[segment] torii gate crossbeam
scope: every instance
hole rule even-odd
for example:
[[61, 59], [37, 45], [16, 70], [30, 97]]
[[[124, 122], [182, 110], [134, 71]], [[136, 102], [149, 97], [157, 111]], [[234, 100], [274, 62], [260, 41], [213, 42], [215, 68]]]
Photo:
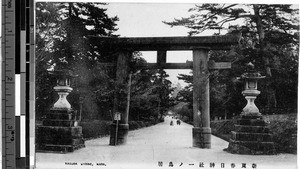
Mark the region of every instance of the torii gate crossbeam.
[[[133, 51], [157, 51], [158, 55], [157, 64], [136, 65], [140, 68], [161, 68], [165, 69], [172, 68], [193, 68], [193, 121], [194, 125], [193, 132], [193, 146], [201, 148], [211, 148], [211, 132], [210, 123], [209, 100], [209, 69], [229, 68], [231, 65], [225, 62], [217, 63], [209, 61], [208, 54], [209, 50], [229, 50], [232, 45], [237, 45], [241, 37], [230, 35], [225, 35], [223, 36], [210, 36], [188, 37], [149, 37], [119, 38], [95, 37], [90, 37], [90, 40], [97, 44], [99, 48], [103, 48], [118, 52], [116, 79], [116, 91], [113, 111], [122, 113], [120, 123], [118, 126], [118, 137], [115, 136], [116, 127], [116, 123], [112, 124], [111, 129], [110, 145], [121, 144], [126, 143], [129, 126], [128, 123], [128, 102], [123, 100], [130, 99], [125, 91], [129, 91], [128, 88], [131, 85], [125, 85], [128, 78], [129, 59]], [[193, 50], [193, 63], [188, 63], [174, 64], [166, 63], [166, 50]], [[127, 105], [120, 104], [122, 103], [127, 103]]]

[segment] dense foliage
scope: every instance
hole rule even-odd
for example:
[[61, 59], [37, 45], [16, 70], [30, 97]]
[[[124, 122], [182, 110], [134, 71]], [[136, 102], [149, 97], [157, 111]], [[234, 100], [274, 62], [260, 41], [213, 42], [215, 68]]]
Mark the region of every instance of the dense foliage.
[[[113, 100], [114, 101], [116, 68], [114, 66], [110, 67], [105, 67], [102, 63], [116, 63], [117, 56], [114, 50], [103, 48], [89, 38], [90, 36], [109, 37], [118, 37], [113, 33], [117, 30], [116, 23], [119, 17], [110, 17], [106, 14], [105, 3], [58, 3], [40, 2], [36, 4], [36, 14], [37, 18], [36, 23], [36, 41], [37, 45], [36, 54], [36, 111], [37, 119], [41, 118], [53, 105], [59, 96], [52, 90], [56, 84], [56, 80], [49, 72], [54, 70], [67, 69], [72, 71], [76, 76], [72, 81], [71, 86], [73, 90], [68, 97], [68, 100], [74, 109], [79, 110], [81, 106], [79, 102], [82, 98], [82, 120], [112, 120]], [[159, 118], [168, 106], [170, 101], [171, 83], [166, 79], [167, 75], [159, 70], [138, 70], [131, 68], [132, 79], [131, 102], [130, 116], [129, 120], [147, 120]], [[140, 53], [134, 52], [130, 59], [130, 66], [138, 62], [146, 62], [140, 57]], [[143, 105], [136, 105], [137, 102]]]
[[[246, 103], [241, 94], [244, 85], [235, 78], [246, 72], [246, 65], [250, 62], [254, 64], [256, 70], [267, 78], [259, 83], [259, 88], [262, 92], [256, 101], [256, 105], [267, 113], [274, 113], [267, 110], [278, 108], [291, 108], [296, 110], [297, 106], [297, 98], [299, 43], [299, 26], [298, 9], [294, 9], [292, 5], [284, 5], [250, 4], [246, 5], [238, 4], [200, 4], [189, 10], [192, 14], [188, 17], [184, 18], [176, 19], [170, 22], [163, 22], [171, 26], [184, 26], [190, 28], [189, 36], [194, 36], [208, 30], [217, 30], [214, 35], [218, 36], [221, 32], [229, 34], [239, 34], [241, 38], [239, 45], [235, 46], [229, 51], [211, 51], [209, 54], [211, 60], [220, 61], [228, 61], [232, 62], [232, 67], [230, 70], [210, 71], [210, 84], [211, 116], [231, 116], [238, 114]], [[178, 98], [182, 101], [186, 101], [192, 103], [192, 86], [190, 85], [183, 89], [179, 94]], [[184, 75], [178, 77], [191, 84], [192, 82], [192, 76]]]
[[140, 120], [144, 120], [150, 117], [151, 119], [162, 118], [165, 113], [173, 103], [172, 97], [170, 95], [173, 90], [172, 86], [170, 81], [166, 79], [168, 76], [165, 71], [156, 69], [152, 70], [144, 70], [144, 69], [136, 72], [133, 76], [132, 85], [133, 83], [132, 92], [132, 96], [130, 104], [130, 119], [139, 121]]
[[[53, 86], [55, 86], [55, 79], [49, 73], [49, 71], [63, 69], [68, 69], [74, 72], [77, 76], [72, 85], [74, 89], [68, 98], [75, 109], [79, 110], [79, 96], [84, 97], [83, 108], [83, 116], [90, 118], [97, 118], [99, 114], [99, 107], [97, 102], [99, 91], [97, 90], [101, 85], [112, 90], [112, 81], [104, 80], [113, 75], [111, 70], [97, 67], [97, 63], [114, 59], [108, 56], [107, 51], [97, 51], [94, 44], [88, 41], [88, 35], [109, 36], [116, 36], [112, 33], [117, 30], [115, 22], [119, 19], [116, 17], [111, 18], [107, 16], [103, 7], [106, 4], [96, 3], [47, 3], [43, 2], [36, 5], [37, 27], [36, 41], [37, 45], [36, 57], [37, 69], [36, 67], [37, 95], [36, 101], [37, 109], [37, 118], [41, 117], [51, 107], [57, 98], [57, 94], [53, 92]], [[103, 91], [104, 99], [111, 99], [112, 94]], [[105, 116], [104, 112], [100, 115]]]

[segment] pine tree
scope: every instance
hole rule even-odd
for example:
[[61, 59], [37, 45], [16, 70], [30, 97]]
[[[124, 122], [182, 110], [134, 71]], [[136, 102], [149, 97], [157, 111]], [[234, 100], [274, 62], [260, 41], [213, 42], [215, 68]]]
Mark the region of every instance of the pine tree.
[[130, 111], [129, 115], [131, 116], [130, 120], [148, 120], [152, 118], [156, 119], [160, 116], [162, 118], [167, 109], [171, 107], [173, 103], [173, 101], [171, 97], [171, 93], [173, 89], [170, 81], [166, 79], [168, 76], [165, 71], [156, 69], [148, 70], [142, 69], [133, 74], [131, 98]]
[[[275, 94], [277, 93], [284, 93], [285, 90], [289, 91], [291, 86], [294, 94], [297, 90], [295, 84], [284, 82], [285, 78], [281, 75], [293, 74], [290, 77], [292, 81], [297, 81], [298, 50], [299, 48], [299, 30], [298, 9], [294, 9], [292, 5], [286, 5], [250, 4], [244, 5], [242, 4], [202, 4], [188, 10], [192, 13], [189, 17], [177, 19], [170, 22], [163, 21], [172, 27], [175, 26], [183, 26], [190, 28], [189, 35], [194, 36], [208, 30], [216, 29], [220, 31], [214, 34], [216, 35], [220, 34], [221, 30], [227, 30], [227, 34], [242, 34], [241, 44], [224, 57], [232, 56], [233, 64], [240, 64], [235, 67], [237, 72], [244, 71], [240, 67], [244, 67], [246, 62], [251, 62], [255, 64], [256, 69], [266, 75], [268, 80], [266, 80], [263, 89], [267, 94], [262, 96], [266, 98], [266, 106], [271, 107], [282, 106], [284, 102], [277, 99], [285, 99]], [[293, 94], [294, 103], [297, 98]], [[291, 63], [291, 65], [286, 65], [285, 62]], [[279, 87], [278, 81], [282, 82]]]
[[[87, 111], [82, 113], [88, 118], [95, 118], [104, 114], [99, 115], [99, 107], [96, 103], [99, 86], [104, 86], [112, 88], [111, 81], [102, 80], [113, 74], [110, 70], [98, 68], [96, 63], [114, 59], [114, 57], [109, 57], [108, 51], [99, 51], [96, 45], [89, 41], [89, 36], [118, 36], [113, 34], [117, 30], [116, 25], [117, 17], [109, 17], [106, 13], [106, 9], [102, 8], [107, 4], [99, 3], [61, 3], [39, 2], [37, 5], [37, 66], [37, 112], [45, 112], [48, 108], [52, 106], [55, 95], [52, 88], [55, 84], [55, 80], [48, 74], [48, 70], [68, 69], [73, 71], [78, 76], [73, 84], [74, 91], [70, 95], [68, 99], [74, 107], [78, 109], [79, 96], [85, 96], [84, 100], [84, 109]], [[110, 95], [104, 98], [111, 98]], [[106, 94], [112, 94], [106, 92]]]

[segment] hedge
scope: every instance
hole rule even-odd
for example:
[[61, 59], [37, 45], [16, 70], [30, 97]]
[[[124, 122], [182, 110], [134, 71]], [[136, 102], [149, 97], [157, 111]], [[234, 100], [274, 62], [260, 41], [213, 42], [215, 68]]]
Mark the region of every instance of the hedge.
[[106, 136], [110, 134], [110, 127], [111, 121], [107, 121], [93, 120], [95, 121], [81, 122], [82, 130], [84, 139], [89, 139], [101, 137]]
[[211, 121], [211, 128], [212, 134], [220, 138], [229, 142], [229, 140], [231, 136], [231, 131], [235, 130], [234, 129], [234, 121], [232, 120], [221, 120], [219, 121]]
[[270, 125], [269, 128], [273, 135], [273, 141], [274, 141], [277, 152], [281, 152], [297, 154], [297, 123], [296, 125], [295, 121], [281, 121], [278, 120], [274, 121], [270, 121]]
[[[105, 121], [95, 120], [93, 121], [89, 121], [81, 122], [80, 124], [82, 127], [83, 133], [83, 137], [86, 139], [90, 139], [97, 138], [109, 135], [110, 133], [110, 129], [111, 121]], [[153, 125], [163, 121], [159, 120], [157, 122], [156, 120], [152, 120], [150, 121], [145, 122], [143, 121], [130, 121], [128, 122], [129, 126], [129, 130], [134, 130]]]

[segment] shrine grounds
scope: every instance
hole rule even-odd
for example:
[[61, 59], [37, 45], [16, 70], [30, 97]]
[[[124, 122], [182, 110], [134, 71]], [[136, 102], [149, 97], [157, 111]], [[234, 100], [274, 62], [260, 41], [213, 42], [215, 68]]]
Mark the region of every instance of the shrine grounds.
[[231, 154], [222, 150], [228, 146], [228, 142], [222, 139], [212, 136], [212, 149], [202, 149], [192, 147], [192, 125], [185, 123], [178, 125], [170, 126], [171, 117], [166, 117], [164, 122], [145, 128], [129, 132], [127, 144], [118, 146], [109, 146], [109, 137], [105, 137], [89, 140], [85, 142], [86, 147], [78, 150], [72, 153], [63, 154], [51, 153], [36, 153], [36, 163], [38, 169], [51, 168], [192, 168], [233, 168], [251, 168], [255, 167], [259, 169], [263, 169], [267, 168], [274, 169], [292, 169], [297, 167], [297, 155], [288, 153], [280, 153], [276, 155], [247, 155]]
[[[228, 146], [228, 141], [224, 141], [228, 136], [228, 132], [232, 126], [230, 120], [221, 120], [211, 122], [213, 135], [218, 135], [218, 137], [212, 136], [212, 150], [193, 148], [191, 145], [191, 125], [182, 122], [180, 126], [169, 127], [169, 123], [170, 119], [166, 118], [164, 122], [153, 126], [147, 127], [151, 124], [140, 124], [145, 127], [139, 130], [129, 131], [128, 144], [116, 147], [112, 146], [108, 146], [109, 138], [108, 134], [95, 139], [91, 138], [85, 142], [87, 147], [69, 154], [39, 153], [36, 154], [38, 168], [80, 168], [93, 167], [85, 165], [81, 167], [80, 163], [92, 163], [96, 165], [93, 168], [97, 166], [97, 162], [107, 165], [105, 167], [100, 165], [96, 168], [133, 168], [146, 167], [154, 168], [158, 168], [158, 161], [163, 161], [163, 168], [168, 168], [171, 161], [175, 168], [178, 168], [182, 161], [185, 168], [199, 168], [199, 164], [201, 160], [208, 169], [211, 162], [215, 162], [216, 168], [221, 167], [221, 163], [225, 163], [225, 168], [231, 168], [231, 163], [235, 163], [241, 167], [241, 163], [252, 164], [257, 163], [258, 168], [296, 168], [297, 155], [290, 153], [281, 153], [271, 156], [263, 156], [230, 154], [222, 150]], [[290, 131], [291, 127], [288, 123], [292, 124], [295, 115], [286, 115], [280, 118], [270, 115], [268, 119], [274, 122], [274, 119], [277, 119], [276, 126], [280, 125], [284, 127], [275, 128], [280, 131], [285, 129]], [[65, 165], [65, 162], [76, 162], [79, 166]], [[131, 123], [137, 127], [133, 129], [139, 129], [137, 123]], [[194, 166], [186, 164], [194, 162]], [[290, 150], [288, 145], [285, 149]], [[291, 122], [285, 123], [282, 121], [289, 121]], [[288, 138], [284, 141], [291, 141]], [[293, 152], [297, 151], [294, 147]], [[277, 121], [280, 119], [281, 123]], [[2, 159], [0, 159], [0, 165], [1, 163]], [[250, 168], [251, 166], [246, 167]]]

